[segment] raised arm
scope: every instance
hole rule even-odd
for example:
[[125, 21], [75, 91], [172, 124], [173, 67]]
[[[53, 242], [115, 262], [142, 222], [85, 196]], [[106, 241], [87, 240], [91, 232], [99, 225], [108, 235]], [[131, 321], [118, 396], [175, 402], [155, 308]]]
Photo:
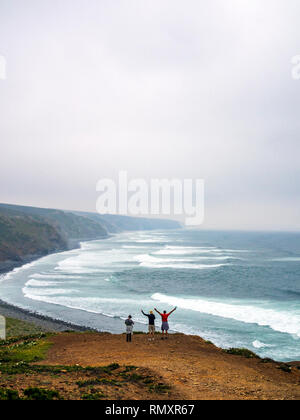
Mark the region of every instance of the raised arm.
[[176, 307], [168, 314], [170, 315], [178, 308]]
[[155, 308], [154, 309], [161, 317], [162, 314]]

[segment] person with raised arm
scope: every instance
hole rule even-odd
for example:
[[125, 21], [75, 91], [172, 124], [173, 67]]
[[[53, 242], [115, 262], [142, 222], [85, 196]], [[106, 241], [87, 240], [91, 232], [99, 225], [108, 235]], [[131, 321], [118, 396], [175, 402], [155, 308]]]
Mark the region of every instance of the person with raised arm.
[[178, 308], [176, 306], [172, 311], [168, 313], [165, 311], [162, 313], [160, 313], [155, 307], [155, 311], [161, 316], [162, 320], [162, 327], [161, 325], [162, 333], [163, 335], [161, 339], [163, 340], [164, 338], [167, 339], [168, 337], [169, 324], [168, 321], [169, 316]]
[[147, 317], [148, 317], [149, 324], [148, 328], [149, 336], [149, 341], [153, 340], [154, 342], [155, 336], [155, 320], [156, 318], [152, 310], [151, 312], [150, 310], [149, 314], [144, 313], [143, 309], [142, 311], [141, 309], [142, 314]]

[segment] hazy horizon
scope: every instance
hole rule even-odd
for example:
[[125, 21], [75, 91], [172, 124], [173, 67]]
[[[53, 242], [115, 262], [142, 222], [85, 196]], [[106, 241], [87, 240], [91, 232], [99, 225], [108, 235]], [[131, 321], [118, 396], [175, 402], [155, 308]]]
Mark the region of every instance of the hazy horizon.
[[292, 58], [300, 54], [299, 1], [267, 0], [220, 0], [183, 2], [179, 0], [159, 2], [92, 0], [85, 2], [81, 0], [0, 0], [0, 54], [6, 61], [6, 79], [0, 79], [0, 192], [0, 202], [37, 207], [96, 212], [96, 183], [101, 178], [117, 179], [119, 170], [127, 170], [130, 178], [205, 179], [205, 224], [200, 228], [210, 230], [300, 231], [300, 140], [300, 81], [292, 78]]
[[[195, 230], [200, 230], [208, 232], [236, 232], [269, 233], [292, 233], [299, 234], [300, 230], [292, 230], [286, 229], [288, 230], [280, 229], [279, 230], [273, 229], [254, 229], [232, 228], [216, 228], [210, 227], [212, 228], [205, 227], [205, 224], [201, 225], [202, 226], [186, 227], [180, 219], [173, 216], [142, 216], [144, 215], [137, 216], [127, 215], [129, 216], [120, 215], [120, 216], [136, 218], [149, 219], [155, 219], [170, 220], [177, 221], [182, 224], [182, 229]], [[0, 205], [9, 205], [25, 207], [32, 207], [49, 210], [57, 210], [67, 212], [84, 212], [98, 214], [96, 210], [87, 211], [75, 209], [59, 208], [51, 206], [47, 207], [26, 205], [21, 204], [9, 203], [0, 202]], [[115, 216], [119, 216], [118, 214]]]

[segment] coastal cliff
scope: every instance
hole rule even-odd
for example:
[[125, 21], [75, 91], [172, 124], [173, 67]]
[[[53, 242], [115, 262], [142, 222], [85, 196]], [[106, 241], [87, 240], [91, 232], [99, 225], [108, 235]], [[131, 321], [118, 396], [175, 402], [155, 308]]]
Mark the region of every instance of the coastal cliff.
[[[299, 362], [284, 364], [268, 359], [262, 359], [253, 353], [240, 349], [223, 350], [199, 337], [180, 334], [172, 334], [167, 341], [161, 341], [159, 335], [150, 344], [145, 334], [134, 334], [132, 343], [126, 343], [124, 335], [114, 335], [106, 333], [68, 333], [49, 334], [45, 333], [19, 337], [9, 337], [7, 341], [1, 342], [0, 357], [3, 361], [0, 365], [0, 400], [15, 399], [43, 400], [48, 399], [83, 400], [180, 400], [184, 401], [199, 400], [300, 400], [300, 377]], [[14, 329], [21, 327], [15, 320], [9, 320], [8, 325]]]
[[169, 220], [134, 218], [124, 216], [104, 215], [99, 215], [95, 213], [81, 212], [76, 212], [20, 206], [5, 204], [0, 204], [0, 272], [4, 272], [12, 269], [17, 266], [54, 252], [58, 252], [77, 247], [80, 241], [85, 241], [106, 238], [111, 234], [118, 233], [125, 231], [131, 231], [161, 229], [173, 229], [180, 228], [180, 223]]

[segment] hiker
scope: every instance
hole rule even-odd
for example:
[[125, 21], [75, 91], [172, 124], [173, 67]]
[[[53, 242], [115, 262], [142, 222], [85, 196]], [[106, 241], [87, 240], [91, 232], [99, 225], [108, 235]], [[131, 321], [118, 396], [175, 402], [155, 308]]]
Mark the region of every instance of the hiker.
[[167, 339], [168, 339], [168, 331], [169, 329], [168, 318], [177, 308], [176, 306], [172, 311], [168, 313], [165, 310], [162, 315], [155, 307], [155, 311], [162, 317], [162, 327], [161, 325], [162, 333], [163, 335], [161, 339], [163, 340], [164, 338]]
[[126, 340], [127, 342], [131, 342], [132, 341], [133, 327], [134, 323], [130, 314], [126, 320], [125, 319], [126, 331]]
[[150, 310], [149, 314], [144, 313], [143, 309], [142, 311], [141, 309], [142, 314], [147, 317], [148, 317], [149, 323], [148, 329], [149, 333], [149, 341], [153, 340], [154, 342], [155, 336], [155, 320], [156, 318], [152, 310], [151, 312]]

